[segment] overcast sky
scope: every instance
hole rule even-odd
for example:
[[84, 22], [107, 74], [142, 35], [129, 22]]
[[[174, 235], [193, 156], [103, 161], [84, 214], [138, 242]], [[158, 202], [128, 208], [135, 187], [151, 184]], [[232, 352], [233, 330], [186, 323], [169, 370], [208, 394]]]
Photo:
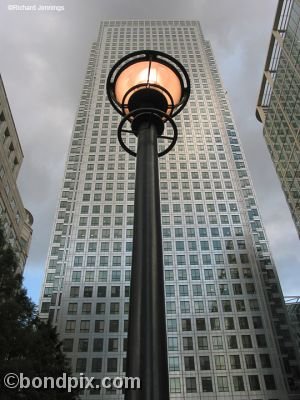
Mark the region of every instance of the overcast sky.
[[[276, 8], [277, 0], [59, 0], [1, 0], [0, 9], [0, 69], [25, 157], [18, 182], [24, 203], [34, 216], [34, 233], [30, 254], [25, 271], [25, 284], [33, 301], [38, 302], [55, 210], [62, 181], [65, 160], [91, 44], [96, 39], [100, 19], [199, 19], [206, 38], [211, 41], [219, 69], [230, 100], [232, 109], [246, 155], [263, 219], [285, 295], [298, 295], [300, 285], [300, 243], [262, 135], [262, 126], [255, 120], [255, 108]], [[26, 11], [8, 11], [8, 5], [37, 5], [42, 4], [64, 6], [64, 12]]]

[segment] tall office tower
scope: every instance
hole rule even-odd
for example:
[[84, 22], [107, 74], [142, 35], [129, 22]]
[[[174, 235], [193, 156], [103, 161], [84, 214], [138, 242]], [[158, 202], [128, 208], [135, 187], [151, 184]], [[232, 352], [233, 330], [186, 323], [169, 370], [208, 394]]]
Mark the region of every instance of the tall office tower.
[[[191, 97], [187, 106], [176, 119], [180, 135], [176, 147], [159, 162], [164, 261], [170, 388], [172, 399], [199, 399], [286, 400], [288, 395], [287, 377], [292, 378], [298, 374], [292, 341], [286, 321], [285, 307], [276, 271], [272, 261], [240, 143], [209, 43], [204, 39], [198, 21], [102, 21], [97, 41], [92, 46], [66, 164], [66, 168], [49, 251], [45, 281], [41, 298], [41, 315], [45, 320], [49, 317], [58, 330], [75, 373], [83, 372], [96, 378], [121, 375], [125, 365], [133, 223], [135, 174], [135, 159], [123, 151], [117, 141], [117, 129], [120, 118], [110, 105], [105, 92], [106, 79], [111, 68], [121, 57], [136, 50], [145, 49], [161, 50], [180, 60], [189, 72], [191, 80]], [[102, 389], [100, 399], [123, 399], [119, 391]], [[87, 390], [81, 398], [96, 399], [96, 390]], [[130, 137], [127, 144], [134, 147], [136, 138]]]
[[1, 75], [0, 76], [0, 226], [3, 230], [7, 240], [12, 246], [19, 260], [20, 272], [24, 272], [23, 271], [28, 254], [31, 241], [33, 217], [29, 211], [25, 209], [16, 182], [23, 158], [23, 154], [5, 90]]
[[300, 84], [299, 63], [300, 41], [300, 0], [279, 0], [266, 61], [263, 78], [258, 100], [256, 115], [258, 120], [263, 123], [264, 127], [263, 133], [284, 192], [298, 232], [300, 237], [300, 140], [299, 127], [300, 109], [299, 90]]

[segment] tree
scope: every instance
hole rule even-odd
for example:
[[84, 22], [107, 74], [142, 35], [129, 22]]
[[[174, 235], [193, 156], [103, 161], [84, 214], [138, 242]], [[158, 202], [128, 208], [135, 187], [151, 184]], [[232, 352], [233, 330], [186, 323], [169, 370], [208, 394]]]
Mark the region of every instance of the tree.
[[[37, 315], [37, 308], [28, 296], [26, 290], [23, 286], [23, 277], [18, 271], [18, 260], [11, 246], [7, 243], [2, 229], [0, 227], [0, 319], [1, 323], [0, 334], [0, 398], [4, 400], [74, 400], [78, 398], [76, 390], [68, 393], [67, 389], [51, 388], [36, 388], [32, 387], [21, 389], [8, 389], [3, 383], [4, 376], [8, 373], [23, 374], [31, 380], [35, 377], [43, 378], [48, 377], [59, 378], [65, 373], [67, 378], [71, 375], [66, 363], [66, 359], [61, 349], [61, 344], [58, 339], [58, 335], [54, 327], [47, 323], [42, 322]], [[37, 387], [41, 381], [37, 380]]]

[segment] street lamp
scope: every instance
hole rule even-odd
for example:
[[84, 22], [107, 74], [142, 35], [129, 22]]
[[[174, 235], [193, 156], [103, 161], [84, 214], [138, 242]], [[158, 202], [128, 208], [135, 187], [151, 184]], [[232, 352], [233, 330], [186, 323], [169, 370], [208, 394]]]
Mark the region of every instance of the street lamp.
[[[172, 118], [180, 112], [187, 103], [190, 92], [190, 84], [188, 75], [182, 64], [165, 53], [149, 50], [133, 52], [119, 60], [110, 71], [107, 81], [107, 95], [114, 109], [123, 116], [118, 129], [118, 137], [121, 147], [130, 154], [137, 157], [136, 166], [133, 243], [129, 317], [127, 363], [126, 373], [128, 377], [140, 377], [142, 389], [125, 391], [125, 400], [169, 400], [168, 368], [163, 264], [158, 163], [158, 158], [168, 153], [177, 141], [177, 127]], [[124, 134], [135, 135], [138, 142], [136, 151], [129, 148], [123, 138]], [[169, 123], [173, 131], [173, 136], [163, 136], [165, 123]], [[157, 142], [161, 139], [169, 141], [165, 149], [159, 153]], [[130, 130], [123, 128], [128, 120], [131, 125]]]

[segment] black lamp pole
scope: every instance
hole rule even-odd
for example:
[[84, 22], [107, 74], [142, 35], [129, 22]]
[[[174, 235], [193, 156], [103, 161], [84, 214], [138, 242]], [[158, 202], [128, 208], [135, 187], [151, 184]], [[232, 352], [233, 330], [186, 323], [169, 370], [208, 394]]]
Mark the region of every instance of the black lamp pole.
[[[140, 51], [127, 56], [115, 65], [108, 78], [107, 90], [109, 99], [116, 110], [121, 113], [124, 117], [119, 126], [118, 133], [119, 142], [126, 151], [137, 157], [135, 189], [133, 245], [130, 296], [127, 361], [126, 373], [127, 377], [140, 377], [141, 389], [129, 389], [125, 391], [125, 400], [169, 400], [169, 386], [166, 323], [164, 291], [164, 275], [160, 207], [160, 199], [158, 157], [167, 153], [175, 145], [177, 137], [177, 128], [171, 117], [179, 112], [185, 105], [189, 96], [189, 79], [183, 67], [175, 60], [169, 56], [162, 53], [151, 51]], [[116, 100], [115, 92], [116, 82], [120, 75], [120, 71], [116, 72], [121, 65], [121, 72], [125, 72], [127, 67], [142, 61], [149, 61], [148, 81], [143, 84], [139, 84], [127, 90], [121, 103]], [[181, 86], [182, 94], [179, 105], [175, 105], [168, 91], [156, 84], [152, 85], [149, 79], [152, 60], [158, 61], [170, 68], [171, 73], [176, 73]], [[127, 120], [131, 122], [131, 131], [137, 138], [138, 144], [136, 153], [127, 147], [122, 138], [122, 133], [129, 131], [122, 128]], [[159, 138], [171, 140], [170, 144], [164, 152], [159, 153], [157, 143]], [[173, 137], [162, 136], [165, 122], [170, 122], [174, 132]], [[174, 72], [175, 67], [181, 71], [185, 79], [185, 87], [182, 78], [178, 71]], [[127, 61], [133, 57], [133, 61]], [[177, 110], [173, 112], [176, 106]]]
[[159, 179], [157, 143], [158, 133], [158, 121], [154, 118], [143, 118], [136, 125], [136, 133], [138, 140], [136, 168], [133, 244], [129, 321], [127, 363], [126, 376], [131, 377], [139, 377], [141, 381], [141, 390], [128, 390], [125, 396], [125, 400], [169, 400], [167, 345], [165, 311], [162, 241], [161, 229]]

